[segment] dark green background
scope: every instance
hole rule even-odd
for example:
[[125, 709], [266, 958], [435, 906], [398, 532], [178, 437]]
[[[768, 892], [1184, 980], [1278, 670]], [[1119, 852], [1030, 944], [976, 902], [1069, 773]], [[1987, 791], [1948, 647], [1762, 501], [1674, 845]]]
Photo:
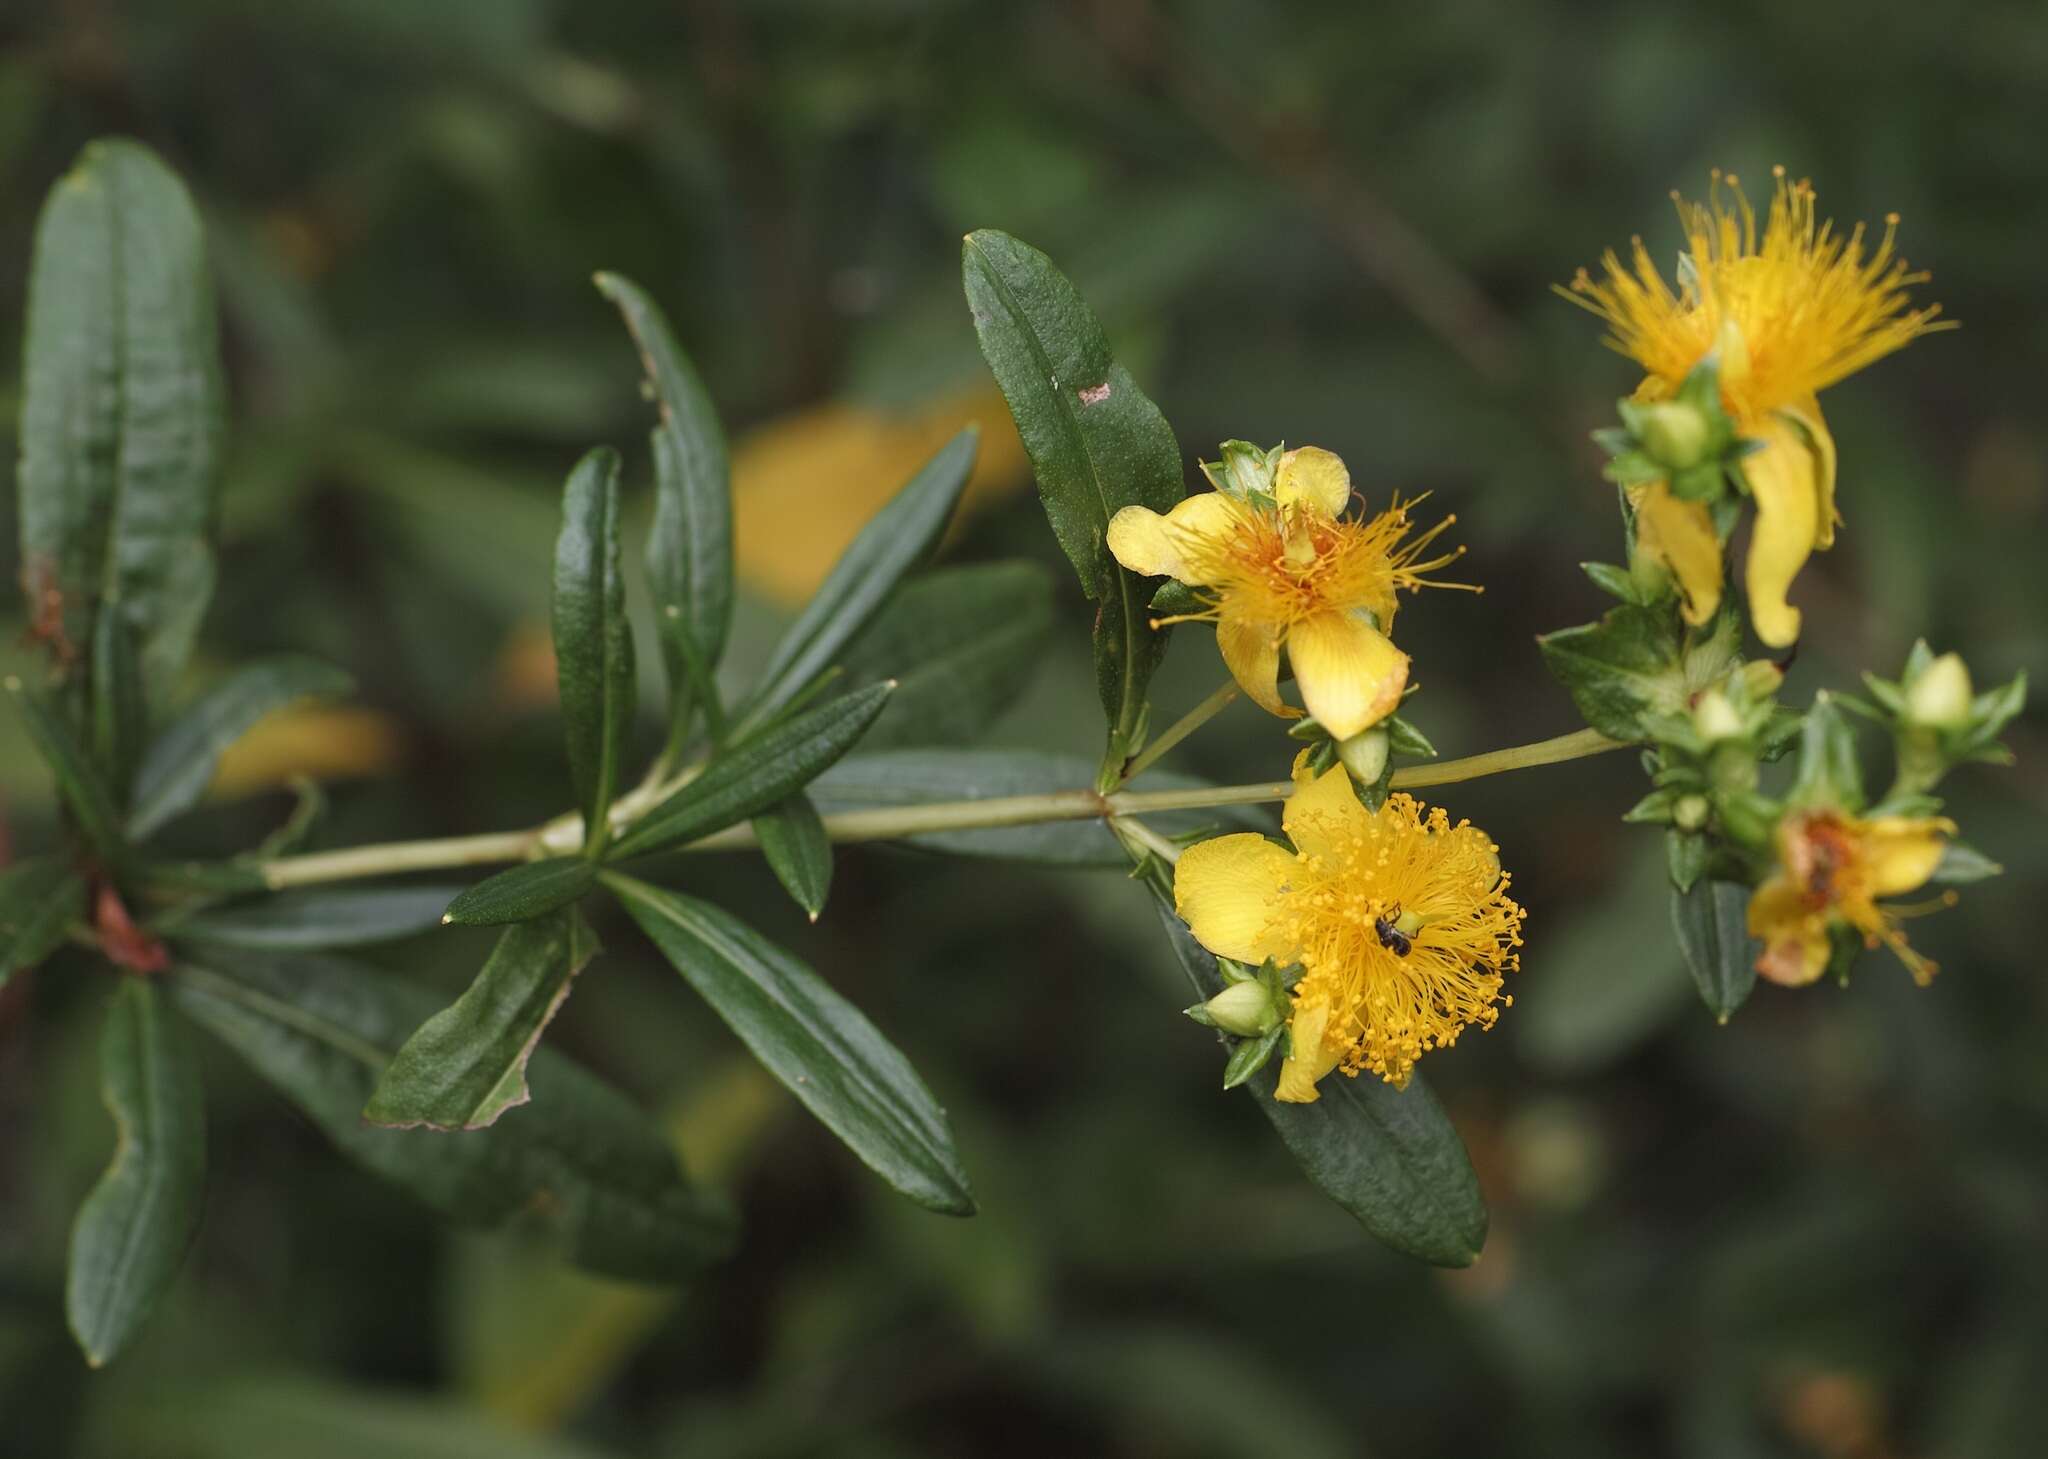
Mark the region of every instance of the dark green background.
[[[589, 443], [643, 449], [633, 358], [588, 276], [617, 268], [663, 299], [736, 432], [830, 397], [902, 405], [974, 385], [980, 368], [956, 273], [960, 234], [995, 225], [1049, 250], [1090, 297], [1191, 455], [1230, 435], [1336, 448], [1369, 494], [1433, 489], [1487, 594], [1430, 598], [1401, 619], [1424, 691], [1415, 715], [1448, 755], [1572, 728], [1530, 637], [1599, 611], [1577, 561], [1618, 555], [1612, 498], [1585, 437], [1635, 378], [1549, 285], [1640, 231], [1663, 259], [1676, 247], [1667, 190], [1784, 161], [1843, 220], [1904, 213], [1903, 244], [1963, 330], [1927, 339], [1829, 394], [1847, 529], [1795, 590], [1809, 626], [1786, 697], [1896, 667], [1915, 634], [1966, 652], [1982, 686], [2043, 665], [2047, 227], [2048, 15], [2039, 5], [1718, 4], [1687, 17], [1654, 6], [1071, 3], [248, 0], [18, 2], [0, 17], [0, 336], [13, 356], [35, 208], [85, 139], [115, 130], [143, 137], [189, 179], [213, 230], [235, 410], [221, 589], [203, 641], [209, 664], [286, 647], [332, 656], [409, 735], [397, 783], [339, 787], [329, 842], [515, 826], [567, 803], [553, 716], [494, 709], [490, 668], [512, 625], [544, 609], [555, 489]], [[786, 1098], [748, 1079], [734, 1043], [620, 924], [557, 1029], [559, 1043], [684, 1122], [691, 1148], [733, 1184], [749, 1225], [739, 1257], [662, 1314], [603, 1351], [565, 1308], [586, 1298], [510, 1240], [449, 1236], [335, 1159], [312, 1130], [223, 1059], [212, 1059], [214, 1171], [200, 1244], [163, 1318], [110, 1374], [88, 1380], [60, 1325], [63, 1236], [112, 1138], [91, 1084], [102, 975], [61, 959], [0, 995], [0, 1449], [10, 1454], [1333, 1455], [2027, 1456], [2048, 1423], [2048, 1162], [2039, 921], [2048, 746], [2038, 714], [2012, 728], [2019, 767], [1960, 774], [1951, 808], [2008, 874], [1912, 934], [1945, 968], [1927, 992], [1875, 955], [1850, 989], [1762, 990], [1727, 1030], [1701, 1011], [1671, 949], [1656, 832], [1617, 824], [1639, 781], [1625, 755], [1458, 787], [1442, 799], [1496, 836], [1530, 912], [1528, 956], [1501, 1026], [1426, 1065], [1468, 1139], [1494, 1213], [1487, 1255], [1450, 1277], [1381, 1252], [1299, 1180], [1246, 1100], [1217, 1095], [1218, 1051], [1193, 1025], [1141, 891], [1122, 881], [846, 850], [826, 918], [810, 931], [755, 860], [704, 862], [692, 882], [802, 949], [907, 1049], [954, 1112], [985, 1214], [956, 1224], [895, 1201]], [[980, 518], [953, 556], [1034, 555], [1060, 575], [1061, 635], [1000, 741], [1091, 750], [1098, 742], [1081, 601], [1028, 494]], [[1273, 722], [1239, 707], [1179, 758], [1201, 774], [1268, 779], [1286, 754]], [[558, 1437], [518, 1442], [478, 1431], [478, 1395], [560, 1393]], [[41, 775], [10, 736], [0, 783], [14, 845], [50, 835]], [[1169, 716], [1219, 679], [1201, 630], [1183, 633], [1155, 692]], [[488, 941], [450, 932], [387, 960], [453, 990]], [[284, 813], [276, 795], [194, 820], [193, 850], [246, 845]], [[780, 609], [753, 603], [740, 642], [761, 642]], [[0, 368], [0, 433], [14, 420], [13, 359]]]

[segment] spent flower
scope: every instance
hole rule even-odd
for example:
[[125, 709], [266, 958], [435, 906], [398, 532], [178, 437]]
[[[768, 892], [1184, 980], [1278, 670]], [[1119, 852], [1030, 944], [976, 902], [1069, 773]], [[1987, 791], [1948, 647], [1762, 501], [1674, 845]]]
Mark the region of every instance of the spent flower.
[[1790, 812], [1777, 829], [1777, 869], [1754, 893], [1748, 909], [1748, 931], [1765, 943], [1756, 970], [1773, 981], [1794, 987], [1816, 981], [1830, 964], [1834, 929], [1851, 927], [1870, 948], [1884, 942], [1900, 957], [1919, 984], [1928, 983], [1937, 967], [1909, 947], [1899, 924], [1900, 910], [1879, 905], [1879, 899], [1907, 894], [1928, 883], [1957, 827], [1946, 818], [1885, 816], [1863, 819], [1826, 807]]

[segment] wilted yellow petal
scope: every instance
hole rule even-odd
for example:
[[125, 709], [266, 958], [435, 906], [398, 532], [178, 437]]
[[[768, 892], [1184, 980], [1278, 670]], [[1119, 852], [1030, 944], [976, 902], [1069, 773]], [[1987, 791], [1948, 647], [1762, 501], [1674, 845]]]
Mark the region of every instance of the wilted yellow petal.
[[1269, 957], [1291, 962], [1296, 949], [1290, 946], [1275, 914], [1296, 865], [1295, 857], [1258, 834], [1239, 833], [1200, 842], [1185, 851], [1176, 865], [1174, 883], [1176, 910], [1201, 944], [1213, 953], [1257, 965]]
[[404, 758], [405, 738], [398, 720], [365, 707], [308, 705], [283, 708], [265, 717], [223, 754], [208, 793], [215, 798], [228, 799], [286, 786], [297, 777], [324, 780], [378, 776], [392, 771]]
[[1863, 853], [1866, 857], [1872, 897], [1897, 896], [1918, 889], [1931, 877], [1946, 848], [1946, 837], [1956, 830], [1955, 824], [1945, 818], [1881, 817], [1866, 824], [1863, 840]]
[[1134, 505], [1121, 508], [1107, 524], [1105, 542], [1112, 556], [1127, 570], [1147, 577], [1174, 577], [1184, 567], [1174, 533], [1166, 517], [1145, 507]]
[[1685, 621], [1699, 627], [1712, 619], [1719, 606], [1723, 588], [1723, 561], [1720, 543], [1705, 504], [1676, 497], [1661, 480], [1635, 491], [1637, 547], [1669, 570], [1681, 593]]
[[1763, 446], [1740, 460], [1758, 508], [1745, 574], [1753, 624], [1760, 639], [1775, 647], [1786, 647], [1798, 639], [1801, 616], [1785, 599], [1790, 585], [1814, 548], [1819, 528], [1818, 461], [1799, 428], [1789, 421], [1775, 416], [1753, 432]]
[[1336, 855], [1349, 849], [1367, 830], [1372, 816], [1358, 800], [1345, 769], [1338, 763], [1318, 776], [1307, 766], [1308, 752], [1304, 750], [1296, 759], [1293, 774], [1295, 789], [1283, 807], [1283, 826], [1288, 837], [1302, 853], [1312, 856]]
[[1221, 618], [1216, 625], [1218, 647], [1231, 674], [1245, 694], [1268, 712], [1284, 717], [1298, 717], [1301, 711], [1285, 703], [1279, 696], [1277, 685], [1280, 631], [1276, 625], [1247, 622], [1232, 618]]
[[1764, 882], [1751, 897], [1747, 913], [1748, 932], [1765, 944], [1755, 968], [1763, 977], [1785, 986], [1803, 986], [1817, 980], [1828, 964], [1830, 952], [1824, 918], [1809, 907], [1803, 889], [1792, 879], [1780, 875]]
[[1278, 465], [1275, 481], [1275, 499], [1283, 506], [1306, 503], [1325, 515], [1334, 517], [1342, 514], [1351, 499], [1351, 481], [1347, 467], [1338, 455], [1322, 448], [1310, 446], [1284, 452]]
[[791, 606], [807, 600], [860, 530], [951, 437], [970, 422], [981, 428], [980, 448], [956, 523], [987, 503], [1013, 492], [1028, 480], [1027, 459], [1002, 395], [992, 385], [939, 399], [899, 414], [838, 401], [798, 411], [756, 429], [734, 445], [733, 460], [736, 565], [747, 584]]
[[1815, 455], [1817, 504], [1816, 547], [1824, 550], [1832, 547], [1835, 527], [1841, 519], [1834, 503], [1837, 463], [1836, 446], [1822, 416], [1817, 398], [1810, 396], [1781, 412], [1802, 428]]
[[1399, 704], [1408, 678], [1409, 659], [1382, 633], [1354, 614], [1332, 611], [1319, 613], [1289, 627], [1285, 644], [1307, 709], [1335, 739], [1347, 739], [1387, 717]]
[[1276, 1101], [1295, 1103], [1314, 1103], [1320, 1096], [1316, 1084], [1336, 1068], [1342, 1051], [1333, 1051], [1326, 1046], [1325, 1034], [1329, 1018], [1329, 1008], [1317, 1003], [1297, 1007], [1289, 1024], [1289, 1051], [1283, 1061], [1275, 1094]]

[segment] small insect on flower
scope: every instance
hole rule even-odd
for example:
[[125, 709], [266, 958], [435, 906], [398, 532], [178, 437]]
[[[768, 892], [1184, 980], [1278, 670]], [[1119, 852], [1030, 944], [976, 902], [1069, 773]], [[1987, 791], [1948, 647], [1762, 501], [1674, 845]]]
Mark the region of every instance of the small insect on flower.
[[1945, 818], [1881, 817], [1864, 821], [1831, 809], [1794, 812], [1785, 818], [1778, 831], [1779, 869], [1754, 892], [1748, 909], [1748, 930], [1765, 944], [1756, 966], [1760, 974], [1783, 985], [1798, 986], [1816, 981], [1828, 966], [1832, 950], [1830, 931], [1839, 924], [1853, 927], [1871, 948], [1882, 942], [1893, 949], [1920, 985], [1928, 984], [1938, 968], [1909, 947], [1898, 923], [1898, 910], [1878, 906], [1877, 899], [1915, 891], [1930, 879], [1956, 826]]
[[[1669, 399], [1695, 367], [1717, 350], [1723, 406], [1757, 448], [1740, 463], [1759, 515], [1744, 575], [1756, 630], [1765, 643], [1785, 647], [1798, 637], [1800, 618], [1785, 593], [1812, 550], [1831, 547], [1835, 524], [1836, 447], [1819, 410], [1817, 393], [1945, 323], [1935, 321], [1940, 307], [1909, 308], [1908, 289], [1928, 279], [1894, 255], [1895, 214], [1872, 249], [1860, 223], [1845, 235], [1817, 217], [1815, 189], [1807, 181], [1789, 182], [1781, 166], [1763, 228], [1736, 177], [1715, 171], [1705, 204], [1688, 203], [1673, 193], [1686, 241], [1672, 289], [1638, 238], [1627, 266], [1610, 250], [1598, 280], [1583, 269], [1562, 294], [1609, 323], [1608, 344], [1648, 372], [1635, 397], [1644, 403]], [[1702, 625], [1719, 607], [1722, 571], [1721, 544], [1704, 502], [1679, 498], [1662, 482], [1635, 489], [1639, 546], [1670, 569], [1684, 597], [1688, 620]]]
[[1304, 969], [1293, 991], [1287, 1053], [1275, 1097], [1287, 1102], [1313, 1102], [1321, 1079], [1336, 1070], [1355, 1077], [1364, 1070], [1402, 1087], [1425, 1051], [1452, 1045], [1466, 1026], [1490, 1027], [1512, 999], [1502, 995], [1503, 973], [1517, 969], [1524, 910], [1510, 898], [1495, 844], [1479, 829], [1396, 793], [1375, 813], [1361, 805], [1340, 763], [1317, 777], [1301, 755], [1282, 818], [1293, 852], [1257, 834], [1230, 835], [1199, 843], [1183, 853], [1174, 875], [1176, 907], [1198, 940], [1213, 953], [1257, 965], [1268, 958]]
[[1452, 562], [1463, 549], [1423, 560], [1429, 545], [1456, 519], [1448, 517], [1407, 543], [1413, 502], [1398, 502], [1367, 520], [1345, 518], [1352, 492], [1349, 473], [1339, 456], [1320, 448], [1304, 447], [1281, 454], [1271, 477], [1271, 493], [1220, 490], [1193, 495], [1164, 515], [1136, 506], [1120, 510], [1107, 526], [1107, 545], [1124, 568], [1149, 576], [1169, 576], [1194, 589], [1205, 605], [1198, 611], [1155, 622], [1213, 621], [1223, 659], [1245, 694], [1271, 713], [1291, 718], [1303, 712], [1283, 702], [1277, 688], [1281, 651], [1286, 651], [1308, 711], [1338, 740], [1357, 735], [1395, 711], [1407, 684], [1410, 660], [1390, 639], [1400, 589], [1467, 585], [1428, 582], [1424, 575]]

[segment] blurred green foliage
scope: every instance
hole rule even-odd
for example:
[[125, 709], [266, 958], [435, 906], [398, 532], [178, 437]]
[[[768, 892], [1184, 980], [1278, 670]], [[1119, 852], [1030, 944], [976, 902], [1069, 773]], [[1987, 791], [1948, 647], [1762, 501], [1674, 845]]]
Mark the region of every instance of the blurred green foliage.
[[[517, 693], [519, 639], [545, 611], [556, 483], [590, 441], [638, 442], [636, 367], [589, 275], [618, 268], [660, 297], [737, 435], [831, 399], [908, 408], [984, 383], [957, 271], [962, 232], [1001, 226], [1060, 259], [1189, 452], [1241, 435], [1338, 449], [1369, 496], [1426, 489], [1458, 514], [1482, 598], [1442, 594], [1404, 620], [1430, 735], [1451, 756], [1573, 725], [1530, 640], [1599, 608], [1576, 562], [1615, 554], [1612, 496], [1586, 434], [1635, 380], [1547, 286], [1635, 233], [1674, 249], [1666, 191], [1784, 161], [1841, 220], [1903, 213], [1902, 245], [1963, 331], [1926, 340], [1830, 395], [1847, 529], [1797, 586], [1808, 628], [1785, 698], [1897, 668], [1915, 635], [1967, 652], [1980, 684], [2045, 667], [2048, 433], [2033, 397], [2048, 361], [2038, 250], [2048, 231], [2048, 14], [2029, 0], [1944, 7], [1442, 4], [1375, 15], [1341, 3], [704, 0], [670, 9], [603, 0], [28, 2], [0, 18], [0, 338], [14, 339], [40, 195], [90, 136], [128, 131], [164, 153], [209, 213], [233, 402], [220, 591], [200, 643], [211, 668], [290, 648], [344, 664], [392, 726], [396, 773], [334, 788], [328, 843], [526, 824], [564, 806], [553, 707]], [[335, 1162], [320, 1136], [211, 1050], [215, 1167], [199, 1247], [163, 1321], [109, 1374], [87, 1377], [58, 1321], [66, 1223], [108, 1148], [92, 1053], [108, 989], [57, 962], [0, 996], [0, 1446], [21, 1454], [766, 1455], [1118, 1454], [2027, 1455], [2047, 1422], [2048, 1296], [2039, 1267], [2048, 1128], [2034, 894], [2047, 870], [2048, 745], [2038, 715], [2008, 732], [2020, 766], [1958, 774], [1951, 809], [2006, 873], [1913, 934], [1945, 969], [1930, 991], [1874, 958], [1852, 989], [1761, 990], [1726, 1030], [1700, 1011], [1669, 938], [1658, 833], [1617, 823], [1640, 789], [1621, 756], [1484, 781], [1443, 798], [1498, 839], [1532, 917], [1513, 1010], [1429, 1068], [1473, 1150], [1494, 1218], [1479, 1266], [1451, 1277], [1383, 1253], [1296, 1179], [1245, 1100], [1224, 1098], [1142, 891], [1109, 874], [1018, 872], [876, 849], [842, 850], [830, 910], [810, 932], [756, 859], [703, 860], [695, 882], [795, 945], [909, 1052], [954, 1113], [984, 1214], [952, 1223], [901, 1204], [741, 1064], [737, 1047], [641, 952], [593, 968], [558, 1025], [561, 1044], [672, 1116], [695, 1162], [733, 1185], [748, 1221], [740, 1256], [677, 1299], [567, 1275], [511, 1241], [459, 1236]], [[1083, 603], [1063, 573], [1055, 651], [997, 741], [1092, 754], [1099, 740]], [[1174, 763], [1238, 779], [1282, 770], [1271, 723], [1240, 707]], [[1012, 496], [953, 543], [952, 560], [1057, 556], [1035, 503]], [[460, 929], [403, 944], [380, 960], [452, 995], [489, 943]], [[25, 746], [0, 741], [8, 840], [40, 845], [53, 807]], [[273, 791], [189, 823], [195, 854], [248, 844], [289, 812]], [[1219, 677], [1204, 635], [1185, 633], [1154, 686], [1163, 713], [1195, 702]], [[787, 609], [743, 601], [732, 661], [759, 656]], [[16, 385], [0, 372], [0, 431], [12, 432]]]

